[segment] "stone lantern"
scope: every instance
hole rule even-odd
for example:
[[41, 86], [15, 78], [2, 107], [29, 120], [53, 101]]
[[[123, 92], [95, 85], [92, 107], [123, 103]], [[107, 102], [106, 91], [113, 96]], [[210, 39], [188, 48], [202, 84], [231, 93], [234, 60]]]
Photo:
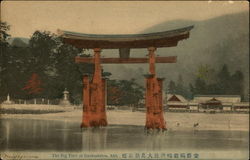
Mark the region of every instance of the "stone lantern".
[[64, 93], [63, 91], [64, 99], [62, 100], [68, 100], [69, 98], [69, 93], [66, 89], [66, 87]]
[[69, 98], [69, 93], [65, 87], [65, 90], [63, 92], [63, 98], [60, 102], [60, 105], [65, 106], [69, 106], [70, 105]]

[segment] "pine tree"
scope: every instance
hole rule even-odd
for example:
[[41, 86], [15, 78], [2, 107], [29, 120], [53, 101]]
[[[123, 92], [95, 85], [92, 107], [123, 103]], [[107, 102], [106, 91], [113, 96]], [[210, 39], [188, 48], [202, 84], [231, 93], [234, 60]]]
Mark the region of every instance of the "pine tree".
[[243, 80], [244, 82], [244, 76], [242, 72], [238, 70], [239, 71], [237, 71], [232, 75], [231, 80], [231, 90], [232, 94], [241, 95], [242, 99], [244, 96], [244, 85]]
[[176, 94], [176, 90], [177, 90], [175, 82], [171, 80], [168, 85], [167, 93], [172, 94]]
[[195, 82], [195, 84], [194, 89], [196, 94], [207, 94], [207, 89], [206, 84], [204, 80], [200, 78], [197, 78]]
[[190, 96], [187, 97], [192, 99], [196, 93], [195, 90], [195, 89], [191, 83], [189, 85], [190, 94], [191, 92]]
[[183, 96], [186, 96], [186, 92], [183, 82], [182, 76], [180, 75], [179, 75], [176, 88], [176, 93]]
[[217, 81], [218, 89], [218, 93], [221, 94], [232, 94], [230, 90], [231, 90], [231, 76], [229, 70], [228, 72], [228, 68], [226, 64], [225, 63], [220, 71], [219, 70], [218, 77], [218, 83]]
[[9, 66], [10, 59], [8, 55], [9, 55], [10, 46], [7, 40], [10, 36], [8, 33], [10, 26], [5, 22], [0, 21], [0, 92], [0, 96], [6, 96], [10, 91], [11, 83], [10, 85], [9, 80], [11, 76], [9, 71], [10, 65]]

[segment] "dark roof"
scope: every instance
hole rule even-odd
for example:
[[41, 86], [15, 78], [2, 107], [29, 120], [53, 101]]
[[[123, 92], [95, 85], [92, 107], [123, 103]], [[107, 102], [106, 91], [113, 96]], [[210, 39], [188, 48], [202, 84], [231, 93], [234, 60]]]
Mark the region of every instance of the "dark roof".
[[206, 104], [210, 105], [208, 104], [213, 105], [221, 105], [221, 101], [220, 101], [215, 98], [213, 98], [209, 100], [204, 103]]
[[189, 32], [193, 27], [194, 26], [189, 26], [187, 27], [168, 31], [151, 33], [145, 34], [115, 34], [111, 35], [105, 34], [91, 34], [79, 33], [67, 31], [58, 30], [58, 34], [62, 37], [65, 43], [68, 43], [75, 46], [79, 48], [100, 48], [104, 49], [125, 48], [136, 48], [159, 47], [169, 47], [176, 46], [178, 42], [179, 41], [185, 39], [189, 37]]
[[181, 102], [181, 100], [175, 95], [174, 95], [167, 100], [169, 101], [177, 101]]

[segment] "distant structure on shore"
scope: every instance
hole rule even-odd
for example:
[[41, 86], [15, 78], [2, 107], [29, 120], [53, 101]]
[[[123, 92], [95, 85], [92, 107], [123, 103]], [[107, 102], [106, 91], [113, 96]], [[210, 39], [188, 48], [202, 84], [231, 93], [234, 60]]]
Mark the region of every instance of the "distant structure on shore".
[[59, 105], [66, 106], [70, 106], [69, 97], [69, 93], [65, 87], [65, 89], [63, 93], [63, 98], [60, 102]]
[[14, 102], [10, 100], [10, 97], [8, 93], [7, 98], [2, 104], [14, 104]]
[[175, 94], [167, 94], [165, 99], [164, 100], [164, 105], [166, 110], [171, 111], [179, 111], [200, 112], [212, 112], [210, 113], [217, 112], [249, 112], [249, 102], [243, 102], [241, 101], [241, 97], [238, 95], [195, 95], [193, 100], [188, 101], [188, 100], [183, 97], [183, 96]]

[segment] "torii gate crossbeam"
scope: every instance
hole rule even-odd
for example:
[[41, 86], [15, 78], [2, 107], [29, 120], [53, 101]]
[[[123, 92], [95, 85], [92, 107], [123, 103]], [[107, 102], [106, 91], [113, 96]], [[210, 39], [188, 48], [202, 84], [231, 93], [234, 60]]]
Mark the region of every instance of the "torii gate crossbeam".
[[[101, 65], [102, 64], [130, 64], [137, 63], [135, 64], [142, 63], [148, 63], [148, 58], [100, 58]], [[176, 63], [177, 57], [175, 56], [170, 56], [168, 57], [155, 57], [155, 62], [158, 63]], [[77, 56], [76, 58], [75, 56], [75, 62], [78, 63], [94, 63], [94, 59], [90, 58], [86, 58]]]

